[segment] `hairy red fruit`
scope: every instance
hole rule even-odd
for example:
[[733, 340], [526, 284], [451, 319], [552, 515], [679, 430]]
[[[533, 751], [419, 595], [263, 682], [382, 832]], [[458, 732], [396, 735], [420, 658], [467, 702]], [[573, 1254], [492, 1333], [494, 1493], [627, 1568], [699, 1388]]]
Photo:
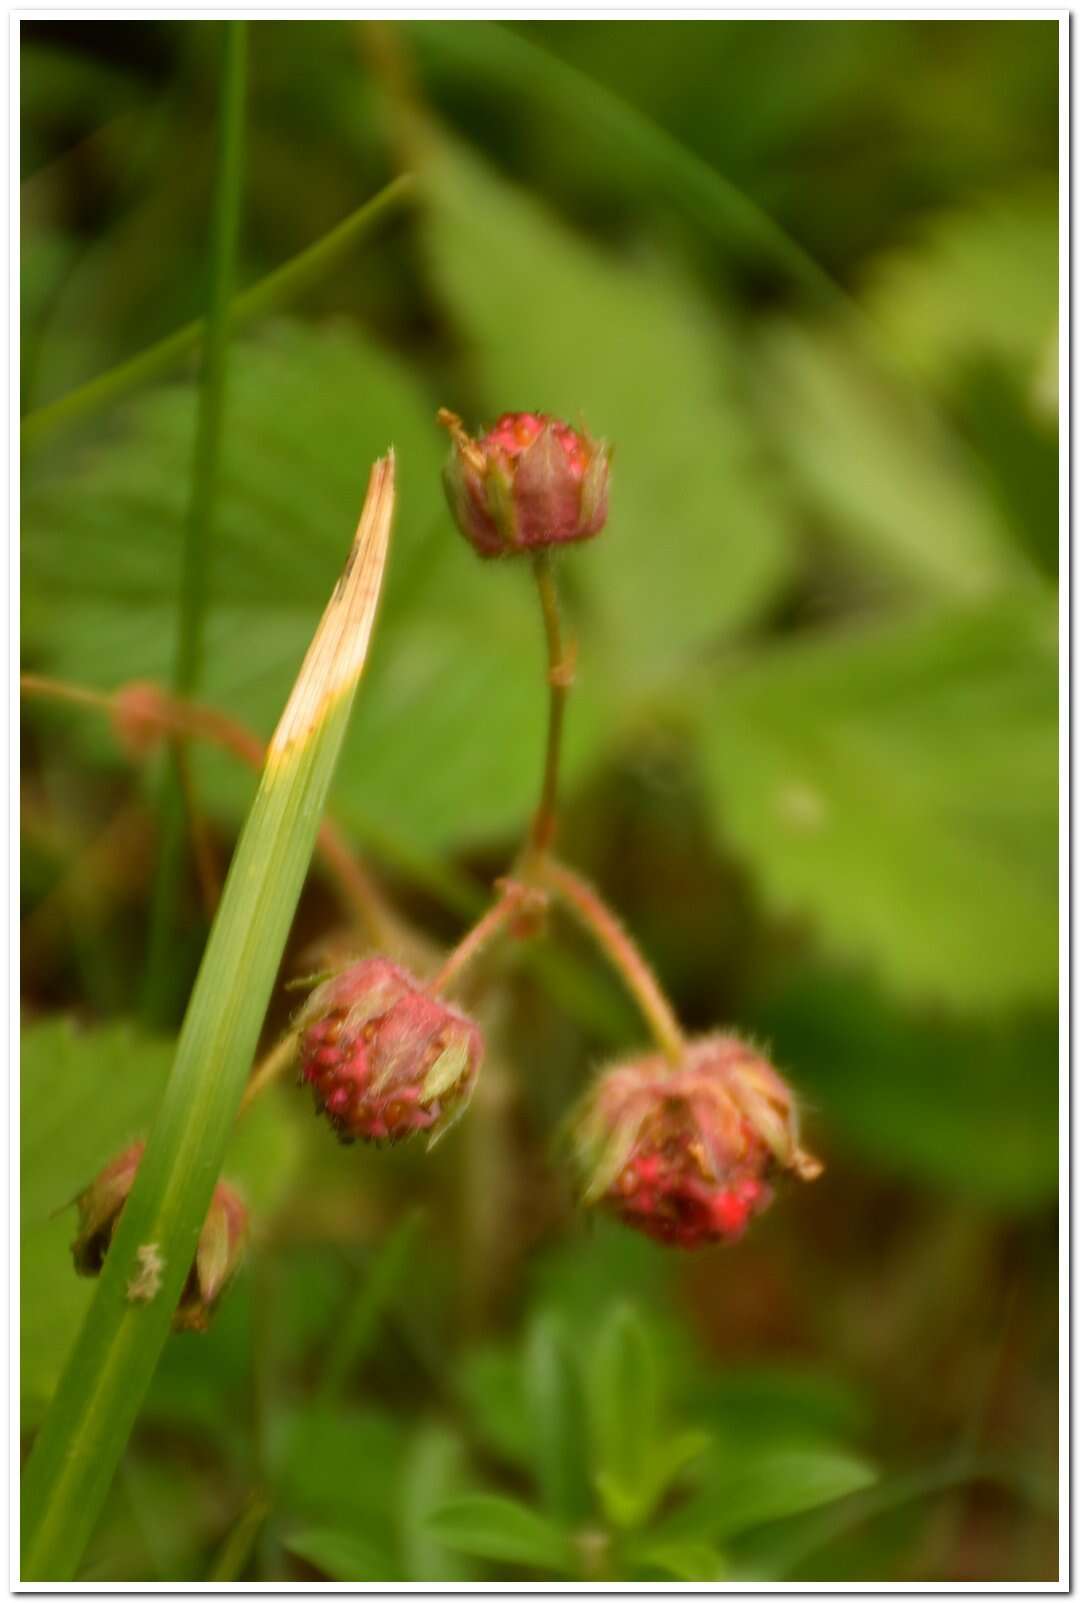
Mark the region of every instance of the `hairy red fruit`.
[[497, 556], [520, 550], [535, 549], [582, 540], [598, 533], [606, 521], [610, 453], [605, 445], [542, 413], [507, 413], [477, 439], [470, 439], [456, 415], [442, 410], [438, 419], [450, 430], [453, 445], [443, 478], [450, 509], [460, 529], [482, 556]]
[[[240, 1265], [248, 1229], [247, 1209], [234, 1188], [226, 1182], [217, 1183], [199, 1238], [196, 1253], [172, 1321], [174, 1330], [205, 1331], [223, 1291]], [[96, 1277], [101, 1271], [144, 1152], [145, 1143], [138, 1140], [114, 1158], [76, 1200], [80, 1225], [71, 1249], [77, 1274]], [[139, 1295], [152, 1295], [152, 1288]]]
[[770, 1179], [778, 1169], [788, 1169], [805, 1179], [815, 1178], [822, 1166], [799, 1146], [797, 1109], [791, 1090], [767, 1060], [734, 1035], [713, 1035], [689, 1043], [684, 1066], [675, 1069], [659, 1054], [610, 1069], [597, 1080], [574, 1124], [574, 1144], [587, 1202], [603, 1202], [627, 1224], [663, 1242], [688, 1249], [737, 1238], [772, 1199]]
[[477, 1026], [461, 1012], [428, 992], [408, 972], [386, 958], [372, 957], [352, 964], [314, 991], [300, 1018], [300, 1077], [312, 1086], [318, 1111], [324, 1112], [342, 1140], [392, 1143], [417, 1133], [441, 1134], [467, 1104], [483, 1054], [483, 1039]]

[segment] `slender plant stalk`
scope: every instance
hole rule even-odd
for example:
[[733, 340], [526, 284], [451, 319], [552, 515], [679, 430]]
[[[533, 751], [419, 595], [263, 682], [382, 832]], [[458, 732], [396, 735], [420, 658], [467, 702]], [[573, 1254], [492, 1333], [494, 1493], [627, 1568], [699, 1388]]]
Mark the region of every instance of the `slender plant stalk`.
[[658, 1045], [675, 1066], [682, 1061], [685, 1049], [683, 1033], [672, 1008], [645, 958], [616, 916], [587, 881], [565, 865], [546, 856], [538, 869], [542, 880], [565, 904], [592, 937], [614, 968], [618, 971], [636, 1002]]
[[222, 1163], [315, 839], [369, 641], [382, 579], [394, 501], [393, 453], [375, 465], [351, 554], [317, 631], [271, 743], [260, 786], [239, 840], [179, 1037], [176, 1059], [94, 1296], [23, 1475], [23, 1581], [62, 1583], [73, 1579], [165, 1342]]
[[113, 712], [114, 700], [113, 695], [45, 676], [24, 672], [20, 677], [20, 690], [22, 694], [84, 706], [107, 712]]
[[237, 1581], [249, 1564], [257, 1539], [270, 1511], [270, 1501], [264, 1495], [256, 1495], [228, 1533], [211, 1567], [207, 1578], [210, 1583], [226, 1584]]
[[[172, 689], [179, 695], [191, 695], [201, 678], [209, 583], [212, 528], [217, 495], [224, 416], [230, 317], [242, 197], [247, 59], [247, 23], [241, 19], [221, 23], [221, 76], [218, 147], [210, 237], [206, 333], [198, 393], [191, 487], [183, 545]], [[152, 1021], [160, 1015], [168, 987], [184, 857], [185, 821], [190, 817], [185, 800], [185, 759], [177, 748], [166, 772], [161, 801], [162, 840], [151, 908], [143, 1012]]]
[[445, 990], [458, 980], [463, 972], [521, 908], [523, 901], [536, 893], [519, 881], [508, 880], [501, 882], [501, 895], [449, 954], [428, 987], [433, 993]]
[[566, 704], [573, 681], [574, 653], [564, 642], [561, 625], [557, 589], [549, 552], [542, 550], [533, 554], [533, 568], [544, 624], [548, 663], [549, 708], [546, 747], [540, 799], [531, 830], [531, 845], [536, 852], [543, 852], [549, 847], [555, 835], [559, 766]]
[[[66, 427], [109, 407], [146, 383], [162, 378], [201, 345], [207, 333], [206, 320], [199, 319], [46, 406], [27, 414], [21, 422], [20, 441], [23, 452], [35, 449]], [[258, 318], [296, 296], [325, 274], [330, 268], [415, 190], [415, 179], [403, 173], [321, 238], [232, 300], [229, 319], [234, 330]]]
[[[20, 681], [21, 694], [91, 707], [109, 714], [122, 732], [125, 722], [137, 723], [142, 737], [154, 730], [168, 736], [202, 740], [230, 754], [257, 772], [261, 770], [266, 753], [265, 745], [253, 731], [212, 706], [173, 696], [162, 688], [151, 683], [132, 685], [111, 694], [95, 692], [74, 684], [34, 674], [22, 674]], [[373, 944], [396, 945], [406, 932], [338, 828], [330, 819], [324, 819], [319, 830], [317, 849], [335, 881], [345, 907], [360, 921]]]
[[316, 1400], [321, 1407], [331, 1408], [336, 1404], [349, 1377], [366, 1355], [381, 1319], [399, 1288], [415, 1246], [424, 1215], [417, 1207], [404, 1217], [370, 1257], [349, 1307], [336, 1327], [334, 1336], [322, 1365]]
[[252, 1070], [238, 1108], [238, 1117], [247, 1112], [260, 1095], [289, 1067], [296, 1057], [298, 1038], [296, 1032], [288, 1031]]

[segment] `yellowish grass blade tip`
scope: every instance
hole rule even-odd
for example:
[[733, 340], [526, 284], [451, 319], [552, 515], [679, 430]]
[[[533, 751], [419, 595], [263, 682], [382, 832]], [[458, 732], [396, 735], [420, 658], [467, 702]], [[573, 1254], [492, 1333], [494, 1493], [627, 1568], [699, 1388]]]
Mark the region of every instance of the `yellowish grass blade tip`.
[[286, 753], [304, 741], [321, 725], [334, 701], [351, 692], [363, 671], [382, 586], [395, 503], [395, 454], [392, 446], [373, 466], [363, 508], [349, 556], [312, 641], [268, 750], [267, 767], [278, 765]]

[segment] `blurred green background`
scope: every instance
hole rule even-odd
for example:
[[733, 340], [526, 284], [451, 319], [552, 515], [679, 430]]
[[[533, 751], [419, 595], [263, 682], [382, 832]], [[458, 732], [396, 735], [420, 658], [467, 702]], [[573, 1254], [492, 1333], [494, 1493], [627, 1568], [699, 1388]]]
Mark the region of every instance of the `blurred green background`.
[[[765, 1041], [806, 1102], [808, 1142], [828, 1163], [820, 1183], [785, 1195], [736, 1247], [681, 1258], [575, 1211], [558, 1146], [559, 1122], [597, 1064], [641, 1042], [635, 1018], [591, 952], [560, 924], [547, 962], [509, 959], [473, 999], [493, 1046], [470, 1116], [435, 1154], [338, 1149], [291, 1085], [278, 1089], [243, 1128], [231, 1161], [258, 1219], [250, 1263], [209, 1335], [171, 1343], [84, 1569], [84, 1580], [521, 1579], [1043, 1580], [1057, 1576], [1057, 29], [1047, 21], [253, 23], [238, 283], [244, 288], [318, 241], [402, 169], [418, 174], [417, 194], [237, 333], [231, 352], [200, 696], [268, 736], [343, 557], [373, 456], [396, 444], [402, 498], [385, 606], [334, 792], [332, 812], [399, 906], [432, 941], [451, 942], [512, 855], [538, 782], [543, 723], [542, 641], [526, 572], [478, 563], [453, 530], [441, 498], [439, 404], [476, 422], [519, 407], [555, 411], [616, 445], [610, 527], [560, 566], [581, 656], [569, 727], [563, 844], [636, 930], [691, 1028], [733, 1023]], [[43, 410], [204, 312], [222, 24], [22, 22], [22, 404], [41, 426], [22, 459], [23, 668], [100, 689], [171, 674], [196, 391], [193, 358], [68, 423]], [[89, 1289], [70, 1274], [68, 1200], [150, 1116], [207, 928], [189, 867], [152, 1018], [144, 982], [163, 793], [157, 763], [132, 764], [97, 711], [34, 700], [23, 707], [23, 1378], [25, 1439], [37, 1428]], [[194, 752], [194, 787], [223, 868], [254, 781], [225, 756]], [[352, 938], [317, 867], [303, 901], [283, 979], [310, 971], [317, 942]], [[296, 1003], [282, 988], [266, 1040]]]

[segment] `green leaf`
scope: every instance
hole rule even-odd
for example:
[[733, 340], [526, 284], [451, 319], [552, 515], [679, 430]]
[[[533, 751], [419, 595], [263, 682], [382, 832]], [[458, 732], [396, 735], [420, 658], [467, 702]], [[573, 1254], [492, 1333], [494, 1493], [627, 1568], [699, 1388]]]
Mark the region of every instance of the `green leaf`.
[[715, 1448], [699, 1471], [697, 1489], [685, 1504], [656, 1527], [656, 1541], [666, 1543], [698, 1542], [704, 1538], [718, 1542], [757, 1525], [788, 1517], [843, 1498], [876, 1482], [877, 1471], [860, 1456], [824, 1443], [757, 1447], [749, 1442], [736, 1452]]
[[624, 1554], [625, 1559], [636, 1567], [659, 1571], [681, 1582], [706, 1582], [723, 1580], [728, 1567], [719, 1552], [709, 1543], [688, 1541], [678, 1542], [650, 1539], [632, 1544]]
[[883, 1171], [1011, 1210], [1044, 1208], [1056, 1198], [1058, 1182], [1058, 1022], [1055, 1010], [1001, 1015], [979, 1024], [929, 1011], [901, 1010], [847, 976], [814, 968], [779, 992], [753, 1021], [767, 1032], [780, 1059], [797, 1066], [798, 1086], [815, 1108], [817, 1125], [832, 1132]]
[[571, 1519], [587, 1512], [588, 1490], [584, 1472], [583, 1412], [580, 1379], [571, 1354], [568, 1336], [563, 1321], [552, 1311], [543, 1311], [535, 1317], [527, 1332], [522, 1353], [523, 1387], [531, 1424], [531, 1463], [545, 1508], [556, 1518]]
[[[82, 1030], [66, 1018], [28, 1024], [21, 1036], [22, 1096], [20, 1139], [21, 1235], [21, 1381], [24, 1430], [35, 1424], [48, 1401], [93, 1292], [93, 1282], [74, 1275], [69, 1246], [76, 1232], [75, 1198], [114, 1155], [147, 1132], [164, 1087], [176, 1043], [123, 1024]], [[241, 1121], [230, 1145], [224, 1169], [256, 1214], [264, 1214], [279, 1201], [295, 1172], [298, 1148], [295, 1126], [276, 1098], [265, 1098]]]
[[751, 1453], [726, 1463], [709, 1481], [709, 1494], [715, 1510], [714, 1535], [720, 1538], [766, 1522], [796, 1514], [840, 1499], [875, 1483], [878, 1473], [863, 1459], [839, 1449], [806, 1446], [778, 1449], [756, 1456]]
[[724, 671], [700, 703], [704, 764], [717, 825], [755, 868], [768, 899], [779, 912], [809, 918], [830, 948], [877, 970], [888, 985], [907, 996], [947, 999], [968, 1006], [998, 1006], [1055, 996], [1057, 977], [1057, 692], [1053, 617], [1031, 607], [1003, 605], [903, 621], [779, 648], [743, 671]]
[[[721, 1370], [693, 1366], [679, 1392], [682, 1411], [713, 1432], [728, 1452], [756, 1445], [789, 1445], [859, 1436], [870, 1428], [872, 1415], [869, 1400], [852, 1380], [805, 1363], [766, 1364], [728, 1361]], [[800, 1090], [805, 1088], [818, 1108], [815, 1080], [805, 1081], [802, 1055], [793, 1048], [785, 1054], [777, 1051], [783, 1061], [798, 1061]], [[875, 1081], [863, 1070], [863, 1056], [854, 1056], [864, 1080]], [[824, 1122], [831, 1124], [831, 1108]]]
[[693, 283], [669, 264], [627, 265], [597, 250], [461, 149], [442, 139], [429, 181], [428, 237], [439, 280], [469, 339], [489, 413], [529, 406], [585, 423], [616, 447], [608, 531], [566, 560], [567, 583], [579, 588], [588, 617], [590, 648], [582, 657], [583, 674], [595, 656], [614, 651], [620, 676], [638, 683], [681, 661], [689, 649], [761, 610], [785, 578], [791, 558], [786, 524], [739, 403], [736, 359], [721, 323]]
[[446, 1502], [431, 1515], [429, 1523], [434, 1533], [448, 1546], [477, 1557], [565, 1575], [574, 1572], [574, 1558], [569, 1536], [558, 1525], [511, 1498], [489, 1495], [475, 1495]]
[[948, 384], [971, 360], [991, 357], [1007, 366], [1030, 394], [1057, 335], [1059, 242], [1058, 196], [1054, 184], [1037, 183], [978, 200], [960, 209], [933, 217], [916, 241], [871, 263], [862, 297], [875, 324], [883, 330], [900, 359], [937, 385]]
[[416, 1210], [406, 1216], [380, 1245], [366, 1266], [346, 1315], [337, 1325], [331, 1348], [325, 1360], [318, 1393], [320, 1402], [325, 1405], [339, 1395], [350, 1372], [355, 1370], [369, 1350], [387, 1307], [398, 1292], [421, 1226], [422, 1215]]
[[1022, 588], [1038, 589], [1043, 582], [1018, 549], [974, 458], [950, 435], [937, 415], [910, 390], [888, 380], [879, 365], [872, 366], [847, 337], [829, 328], [806, 328], [792, 322], [773, 325], [761, 338], [753, 372], [763, 417], [809, 506], [882, 573], [922, 594], [975, 601]]
[[[234, 349], [209, 599], [203, 698], [268, 736], [340, 563], [342, 529], [354, 526], [363, 490], [356, 466], [394, 439], [401, 463], [399, 508], [378, 637], [335, 780], [333, 812], [360, 838], [415, 854], [513, 827], [527, 815], [536, 782], [536, 735], [544, 709], [542, 630], [527, 568], [480, 562], [452, 526], [439, 481], [446, 446], [427, 395], [403, 366], [373, 344], [342, 328], [320, 331], [281, 322]], [[118, 412], [115, 436], [79, 454], [61, 475], [26, 475], [23, 512], [23, 596], [32, 622], [24, 638], [27, 661], [65, 678], [110, 689], [134, 678], [167, 679], [171, 670], [185, 474], [190, 458], [193, 405], [191, 387], [178, 385], [145, 394]], [[569, 779], [592, 759], [611, 720], [601, 651], [591, 648], [583, 654], [566, 749]], [[250, 801], [255, 780], [231, 758], [199, 748], [192, 753], [200, 794], [220, 817], [236, 822]], [[102, 721], [69, 725], [101, 757], [117, 760], [115, 742]]]
[[351, 1531], [327, 1527], [306, 1527], [289, 1535], [284, 1544], [288, 1550], [324, 1573], [329, 1580], [341, 1582], [394, 1581], [401, 1578], [397, 1569], [388, 1555], [375, 1544]]
[[528, 1470], [532, 1463], [532, 1422], [523, 1384], [522, 1364], [518, 1354], [503, 1348], [483, 1346], [464, 1350], [456, 1381], [456, 1389], [469, 1418], [470, 1428], [485, 1446], [509, 1463]]
[[430, 1518], [435, 1509], [455, 1494], [465, 1491], [467, 1480], [465, 1448], [459, 1436], [441, 1425], [431, 1424], [420, 1428], [409, 1443], [402, 1463], [398, 1512], [401, 1541], [403, 1571], [411, 1582], [437, 1582], [470, 1580], [475, 1573], [474, 1567], [431, 1533]]
[[404, 1449], [400, 1424], [388, 1415], [375, 1410], [348, 1408], [340, 1404], [330, 1408], [311, 1404], [275, 1413], [270, 1443], [270, 1474], [277, 1504], [316, 1523], [361, 1532], [372, 1542], [394, 1521], [397, 1485]]
[[656, 1440], [660, 1403], [660, 1383], [656, 1355], [640, 1315], [626, 1303], [614, 1311], [599, 1334], [590, 1357], [587, 1380], [594, 1480], [609, 1518], [622, 1527], [638, 1523], [648, 1516], [652, 1490], [650, 1456]]

